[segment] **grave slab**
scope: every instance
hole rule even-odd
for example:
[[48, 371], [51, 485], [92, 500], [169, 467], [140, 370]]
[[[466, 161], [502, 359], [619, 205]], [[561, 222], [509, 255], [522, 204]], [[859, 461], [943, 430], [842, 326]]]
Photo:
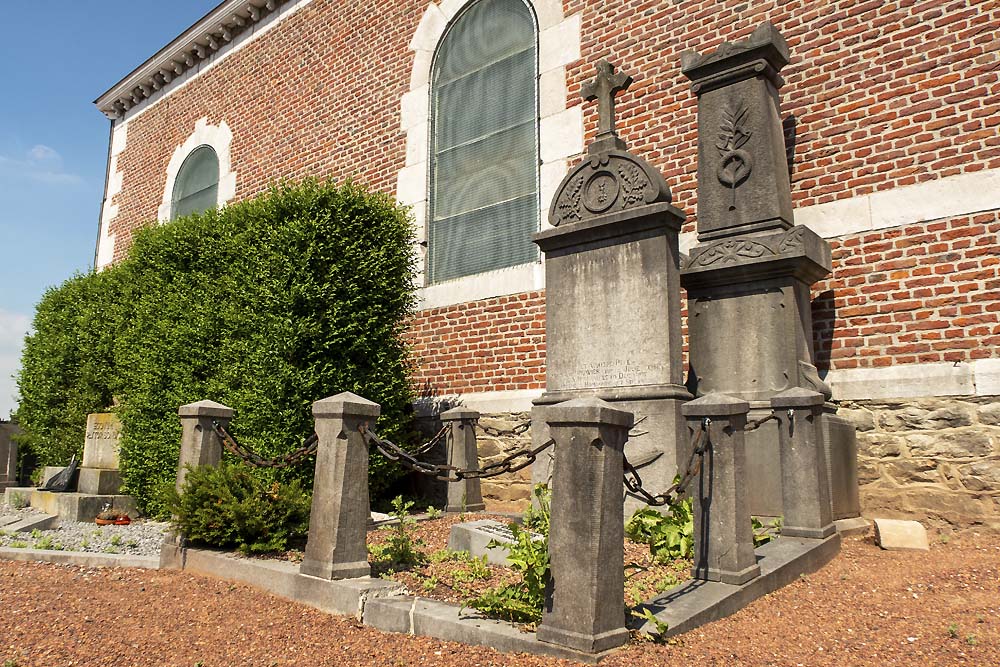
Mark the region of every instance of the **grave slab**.
[[[741, 585], [735, 585], [714, 581], [690, 580], [636, 607], [638, 611], [649, 609], [660, 622], [669, 624], [664, 637], [674, 636], [735, 613], [754, 600], [775, 591], [792, 582], [802, 575], [815, 572], [835, 557], [840, 550], [840, 535], [834, 534], [824, 539], [781, 537], [756, 549], [755, 554], [761, 572], [759, 576]], [[653, 623], [630, 617], [631, 628], [654, 636], [657, 631]]]
[[[475, 558], [482, 558], [484, 555], [489, 563], [499, 565], [506, 565], [508, 561], [508, 551], [502, 547], [486, 548], [492, 540], [511, 545], [514, 541], [513, 534], [506, 524], [492, 520], [486, 519], [476, 521], [456, 524], [452, 526], [448, 543], [448, 549], [454, 551], [465, 551]], [[537, 539], [543, 539], [542, 536], [533, 533]]]
[[926, 529], [918, 522], [914, 521], [874, 518], [875, 532], [875, 543], [884, 550], [909, 550], [928, 551], [929, 547]]

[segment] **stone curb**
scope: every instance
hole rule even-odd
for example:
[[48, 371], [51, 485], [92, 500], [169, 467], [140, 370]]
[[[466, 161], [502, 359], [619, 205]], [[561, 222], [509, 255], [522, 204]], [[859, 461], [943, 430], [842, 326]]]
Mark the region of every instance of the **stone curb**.
[[30, 532], [35, 529], [42, 530], [53, 528], [58, 522], [58, 516], [54, 515], [46, 514], [42, 515], [29, 516], [21, 520], [3, 527], [4, 530], [15, 532]]
[[137, 556], [125, 554], [110, 554], [32, 549], [23, 548], [0, 547], [0, 560], [24, 562], [44, 562], [85, 567], [116, 567], [127, 568], [160, 569], [160, 558], [156, 556]]

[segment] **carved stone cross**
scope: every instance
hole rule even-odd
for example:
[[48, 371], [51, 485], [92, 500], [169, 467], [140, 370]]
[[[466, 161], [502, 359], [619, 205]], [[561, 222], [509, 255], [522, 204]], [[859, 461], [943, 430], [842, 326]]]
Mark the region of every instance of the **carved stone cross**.
[[604, 59], [596, 64], [597, 76], [592, 80], [582, 84], [581, 93], [585, 100], [598, 100], [599, 121], [597, 137], [589, 148], [589, 152], [594, 153], [613, 148], [624, 149], [626, 144], [616, 135], [615, 128], [614, 99], [616, 94], [627, 89], [632, 82], [632, 77], [622, 72], [615, 74], [613, 65]]

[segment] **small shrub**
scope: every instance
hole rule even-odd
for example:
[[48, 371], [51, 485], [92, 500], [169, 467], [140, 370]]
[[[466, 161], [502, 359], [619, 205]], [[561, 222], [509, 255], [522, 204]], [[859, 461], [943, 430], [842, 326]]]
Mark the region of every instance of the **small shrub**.
[[307, 536], [311, 498], [297, 480], [284, 484], [278, 482], [266, 483], [241, 465], [223, 463], [217, 467], [202, 467], [189, 469], [181, 495], [174, 493], [170, 499], [170, 508], [174, 515], [173, 528], [192, 541], [219, 548], [235, 548], [245, 553], [259, 553], [286, 550], [290, 540]]
[[420, 549], [423, 545], [422, 541], [414, 538], [413, 534], [416, 521], [409, 515], [415, 502], [403, 500], [402, 496], [397, 496], [392, 502], [393, 510], [391, 514], [398, 522], [389, 527], [390, 535], [385, 545], [377, 555], [379, 560], [387, 562], [393, 569], [415, 565], [425, 562], [426, 558]]
[[509, 551], [508, 561], [512, 569], [520, 575], [520, 582], [490, 588], [478, 596], [465, 601], [466, 605], [477, 609], [489, 617], [518, 623], [537, 624], [541, 619], [545, 595], [545, 587], [549, 578], [548, 535], [538, 540], [532, 533], [511, 522], [509, 526], [515, 540], [513, 544], [490, 541], [487, 548], [503, 548]]
[[652, 508], [646, 507], [637, 509], [625, 527], [625, 535], [634, 542], [648, 545], [653, 559], [659, 563], [665, 563], [681, 558], [688, 558], [692, 555], [694, 527], [692, 508], [692, 501], [688, 498], [682, 498], [668, 506], [668, 514], [663, 514]]
[[426, 509], [426, 514], [428, 518], [432, 520], [440, 518], [443, 514], [441, 510], [433, 506], [428, 506]]

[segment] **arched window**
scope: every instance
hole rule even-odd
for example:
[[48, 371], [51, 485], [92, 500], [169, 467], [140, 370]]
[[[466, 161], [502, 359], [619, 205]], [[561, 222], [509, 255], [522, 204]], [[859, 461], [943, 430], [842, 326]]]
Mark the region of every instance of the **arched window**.
[[533, 13], [523, 0], [478, 0], [459, 15], [438, 45], [431, 76], [431, 134], [428, 212], [428, 279], [432, 283], [536, 261], [538, 252], [530, 237], [538, 228], [538, 138], [536, 25]]
[[201, 144], [186, 157], [179, 170], [174, 184], [171, 201], [171, 219], [194, 213], [199, 213], [218, 206], [219, 160], [214, 148]]

